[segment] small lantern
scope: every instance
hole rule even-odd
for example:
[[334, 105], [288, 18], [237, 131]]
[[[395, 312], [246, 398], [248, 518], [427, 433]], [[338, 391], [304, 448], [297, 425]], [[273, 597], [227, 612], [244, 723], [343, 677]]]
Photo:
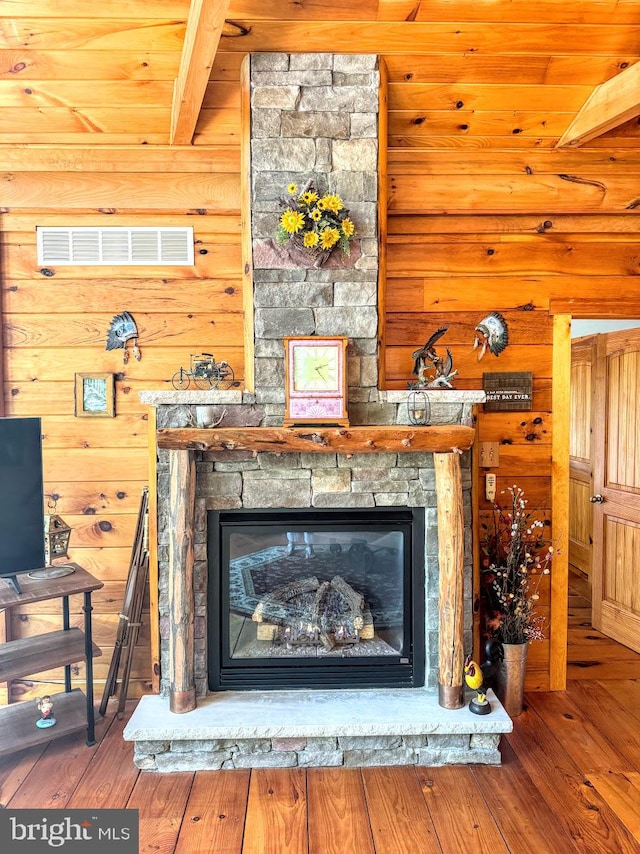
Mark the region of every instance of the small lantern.
[[61, 558], [68, 558], [68, 548], [71, 532], [71, 528], [57, 515], [45, 515], [45, 524], [44, 528], [45, 540], [45, 560], [47, 565], [50, 565], [54, 559]]
[[408, 395], [407, 402], [408, 419], [411, 425], [424, 426], [430, 424], [430, 402], [426, 391], [413, 391]]

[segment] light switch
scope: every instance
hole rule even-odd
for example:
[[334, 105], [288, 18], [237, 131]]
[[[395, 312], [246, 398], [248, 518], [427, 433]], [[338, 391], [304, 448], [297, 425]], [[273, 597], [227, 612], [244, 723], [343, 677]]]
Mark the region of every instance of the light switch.
[[499, 442], [480, 442], [480, 467], [488, 468], [497, 467], [499, 464]]

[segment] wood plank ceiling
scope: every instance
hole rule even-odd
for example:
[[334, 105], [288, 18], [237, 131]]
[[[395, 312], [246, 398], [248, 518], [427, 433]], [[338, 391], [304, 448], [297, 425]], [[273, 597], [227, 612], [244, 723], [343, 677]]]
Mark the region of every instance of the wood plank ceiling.
[[573, 145], [616, 127], [617, 147], [638, 144], [638, 85], [640, 46], [640, 0], [535, 0], [529, 3], [506, 0], [358, 0], [350, 5], [341, 0], [107, 0], [92, 5], [76, 0], [14, 0], [0, 4], [0, 145], [49, 144], [226, 144], [237, 134], [239, 62], [245, 53], [255, 51], [366, 51], [382, 53], [389, 66], [390, 139], [406, 148], [418, 145], [427, 126], [433, 147], [505, 147], [505, 137], [514, 148], [550, 148], [559, 143]]

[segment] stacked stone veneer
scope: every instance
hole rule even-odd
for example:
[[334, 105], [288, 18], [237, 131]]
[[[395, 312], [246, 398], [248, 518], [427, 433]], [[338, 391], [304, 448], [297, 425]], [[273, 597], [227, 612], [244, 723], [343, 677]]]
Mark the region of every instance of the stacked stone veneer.
[[[434, 464], [432, 453], [385, 453], [344, 455], [319, 453], [259, 453], [226, 451], [219, 453], [196, 452], [196, 512], [194, 585], [195, 593], [195, 672], [197, 695], [207, 694], [207, 511], [215, 509], [266, 508], [361, 508], [381, 506], [425, 507], [425, 633], [426, 655], [425, 686], [437, 686], [438, 656], [438, 538]], [[158, 457], [158, 496], [159, 594], [162, 674], [168, 674], [168, 603], [169, 557], [168, 452], [160, 451]], [[217, 398], [220, 402], [213, 405], [213, 416], [225, 414], [220, 426], [264, 425], [265, 413], [252, 396], [235, 392], [208, 393], [209, 400]], [[465, 521], [465, 647], [471, 651], [472, 601], [471, 499], [470, 457], [468, 453], [462, 456], [462, 469]], [[432, 423], [452, 423], [469, 420], [472, 400], [479, 396], [476, 392], [433, 391]], [[157, 420], [159, 428], [189, 426], [197, 421], [196, 405], [158, 405]], [[380, 405], [390, 423], [406, 424], [406, 394], [402, 392], [382, 392]], [[150, 393], [142, 395], [150, 402], [168, 394], [179, 399], [190, 393]], [[162, 692], [168, 694], [168, 681], [163, 677]]]
[[[380, 81], [377, 56], [320, 54], [254, 54], [251, 58], [251, 168], [256, 400], [265, 407], [265, 426], [281, 423], [284, 407], [284, 336], [348, 336], [349, 414], [352, 423], [372, 423], [369, 403], [378, 401], [377, 389], [378, 175], [378, 118]], [[302, 188], [310, 178], [321, 192], [339, 193], [357, 228], [349, 258], [337, 248], [323, 266], [317, 269], [300, 253], [291, 253], [277, 246], [273, 238], [290, 182]]]
[[146, 770], [179, 772], [183, 771], [289, 767], [350, 767], [408, 765], [438, 766], [454, 764], [500, 764], [501, 758], [499, 748], [500, 733], [434, 733], [426, 735], [396, 735], [289, 738], [202, 739], [142, 740], [135, 742], [134, 761], [137, 767]]

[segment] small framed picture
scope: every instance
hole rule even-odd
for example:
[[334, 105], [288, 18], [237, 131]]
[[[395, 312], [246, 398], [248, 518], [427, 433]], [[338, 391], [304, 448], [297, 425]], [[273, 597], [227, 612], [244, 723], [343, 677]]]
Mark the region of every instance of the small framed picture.
[[75, 416], [80, 417], [100, 417], [111, 418], [115, 416], [115, 392], [114, 373], [75, 373]]

